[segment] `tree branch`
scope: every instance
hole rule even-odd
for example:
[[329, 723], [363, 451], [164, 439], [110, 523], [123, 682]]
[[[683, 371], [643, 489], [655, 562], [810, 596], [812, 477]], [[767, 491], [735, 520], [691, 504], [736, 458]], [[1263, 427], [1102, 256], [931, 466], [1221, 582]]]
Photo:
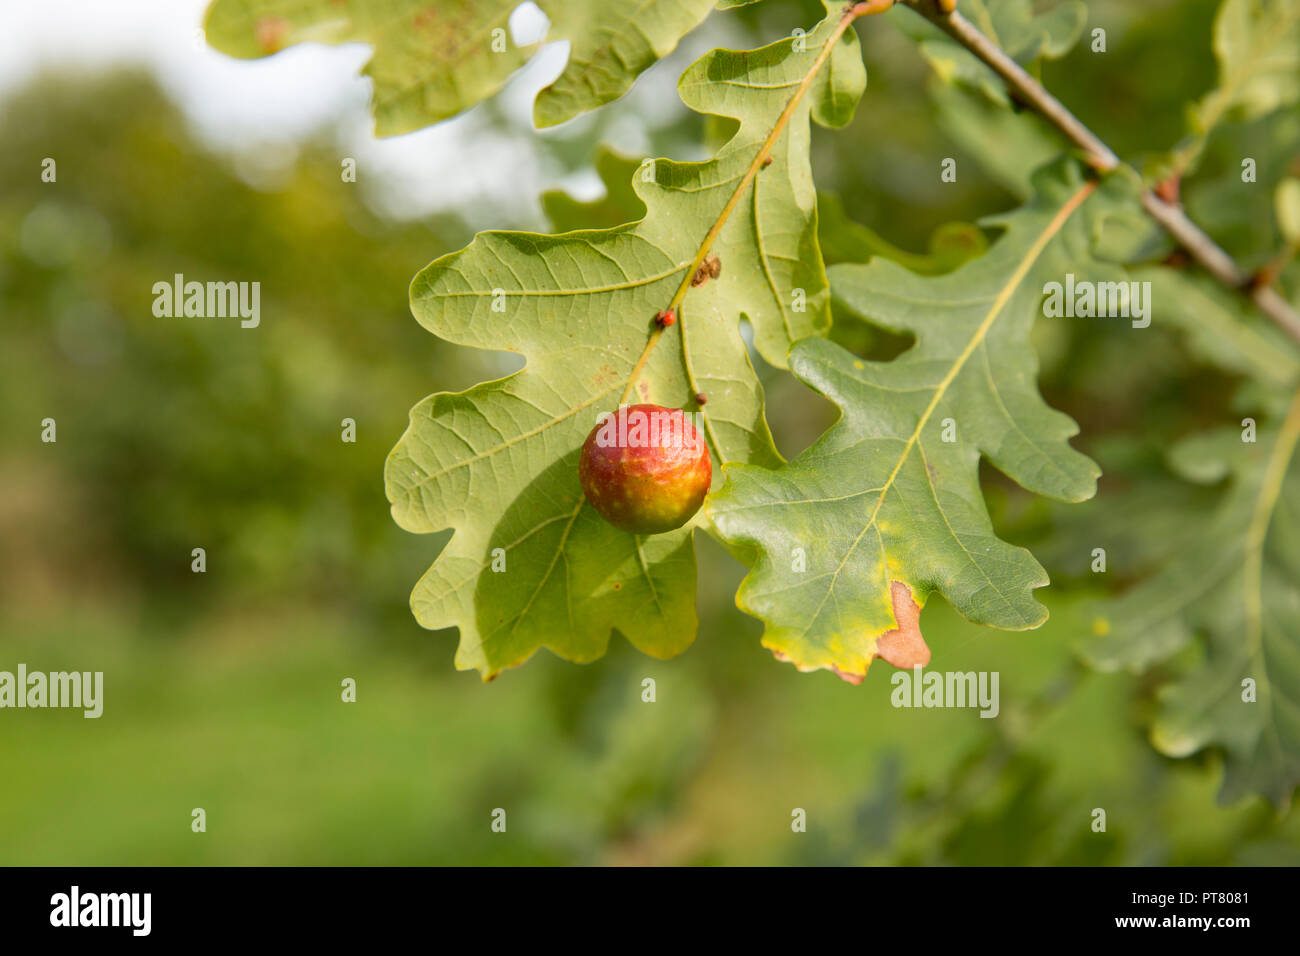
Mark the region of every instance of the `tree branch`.
[[[955, 9], [956, 4], [950, 0], [900, 0], [907, 6], [938, 26], [997, 73], [1017, 96], [1035, 109], [1085, 152], [1089, 164], [1103, 173], [1112, 171], [1121, 165], [1118, 156], [1040, 83]], [[1147, 188], [1142, 195], [1143, 208], [1208, 272], [1222, 283], [1247, 295], [1258, 309], [1300, 343], [1300, 315], [1272, 288], [1254, 282], [1221, 247], [1186, 215], [1180, 206], [1166, 201]]]

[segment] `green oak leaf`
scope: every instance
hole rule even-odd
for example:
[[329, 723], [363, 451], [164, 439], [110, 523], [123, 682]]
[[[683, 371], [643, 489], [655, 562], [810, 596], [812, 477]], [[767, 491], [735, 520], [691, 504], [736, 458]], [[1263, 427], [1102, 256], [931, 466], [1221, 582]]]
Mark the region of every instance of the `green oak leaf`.
[[563, 74], [539, 94], [534, 107], [534, 120], [540, 128], [557, 125], [593, 108], [615, 100], [626, 92], [640, 73], [674, 50], [680, 39], [701, 23], [714, 6], [712, 0], [650, 0], [634, 4], [591, 0], [544, 0], [539, 4], [552, 19], [552, 39], [570, 38], [570, 56]]
[[[222, 52], [241, 58], [259, 58], [300, 42], [340, 43], [365, 41], [375, 52], [364, 72], [374, 83], [373, 105], [378, 136], [407, 133], [448, 118], [495, 94], [538, 47], [514, 45], [507, 22], [520, 0], [213, 0], [204, 23], [209, 44]], [[622, 96], [642, 72], [672, 51], [682, 37], [699, 25], [713, 8], [713, 0], [645, 0], [637, 4], [608, 3], [597, 0], [537, 0], [551, 21], [548, 41], [567, 40], [570, 44], [569, 60], [562, 74], [537, 96], [533, 118], [540, 127], [559, 124]]]
[[1294, 456], [1300, 431], [1300, 396], [1297, 392], [1280, 424], [1260, 426], [1253, 442], [1243, 441], [1244, 429], [1235, 427], [1185, 440], [1171, 452], [1171, 464], [1182, 477], [1200, 483], [1229, 482], [1216, 512], [1202, 524], [1200, 533], [1169, 564], [1133, 589], [1097, 607], [1093, 629], [1096, 637], [1082, 647], [1091, 664], [1103, 670], [1141, 670], [1180, 651], [1202, 634], [1206, 642], [1201, 660], [1160, 693], [1160, 712], [1150, 732], [1154, 746], [1168, 755], [1181, 758], [1208, 747], [1222, 748], [1226, 757], [1221, 801], [1228, 803], [1250, 793], [1263, 794], [1284, 810], [1300, 778], [1300, 469]]
[[[386, 488], [396, 522], [412, 532], [456, 531], [415, 589], [411, 606], [423, 626], [461, 628], [457, 667], [479, 669], [486, 679], [544, 647], [569, 660], [586, 661], [601, 655], [615, 626], [643, 652], [664, 658], [682, 651], [695, 637], [694, 560], [690, 527], [644, 538], [618, 531], [596, 515], [582, 497], [576, 469], [580, 445], [601, 414], [628, 398], [699, 411], [714, 461], [780, 462], [763, 414], [762, 394], [737, 320], [749, 319], [758, 349], [781, 365], [792, 340], [824, 331], [830, 319], [827, 285], [817, 245], [815, 195], [809, 162], [810, 118], [830, 126], [847, 122], [866, 82], [856, 37], [832, 4], [833, 13], [799, 43], [786, 39], [754, 51], [714, 50], [685, 70], [678, 87], [688, 107], [738, 119], [737, 132], [712, 160], [690, 164], [661, 159], [639, 167], [634, 180], [645, 218], [615, 228], [542, 235], [519, 232], [483, 232], [465, 249], [436, 260], [415, 277], [410, 290], [413, 314], [433, 334], [462, 345], [521, 353], [527, 365], [514, 375], [455, 394], [437, 393], [418, 404], [386, 467]], [[677, 325], [653, 338], [653, 317], [683, 292]], [[706, 250], [718, 258], [720, 273], [697, 287], [691, 283]]]
[[[985, 255], [942, 277], [920, 277], [885, 259], [830, 269], [836, 302], [874, 324], [916, 337], [915, 345], [891, 362], [864, 361], [829, 341], [806, 339], [791, 350], [791, 368], [798, 377], [841, 407], [841, 418], [813, 446], [779, 469], [739, 464], [726, 466], [727, 484], [705, 505], [723, 540], [757, 550], [758, 560], [738, 591], [737, 605], [766, 623], [763, 644], [804, 671], [825, 668], [857, 682], [877, 655], [903, 667], [928, 660], [915, 617], [935, 589], [971, 621], [1007, 629], [1036, 628], [1048, 616], [1031, 591], [1048, 583], [1045, 572], [1028, 552], [997, 539], [977, 479], [981, 455], [1028, 490], [1072, 502], [1092, 496], [1099, 469], [1066, 441], [1078, 430], [1069, 417], [1046, 406], [1036, 389], [1036, 359], [1027, 337], [1035, 316], [1041, 314], [1044, 285], [1073, 272], [1078, 279], [1109, 281], [1119, 278], [1116, 267], [1093, 260], [1089, 254], [1096, 213], [1120, 197], [1083, 181], [1077, 165], [1062, 162], [1038, 175], [1039, 197], [996, 221], [1005, 231]], [[899, 641], [912, 648], [899, 655]]]

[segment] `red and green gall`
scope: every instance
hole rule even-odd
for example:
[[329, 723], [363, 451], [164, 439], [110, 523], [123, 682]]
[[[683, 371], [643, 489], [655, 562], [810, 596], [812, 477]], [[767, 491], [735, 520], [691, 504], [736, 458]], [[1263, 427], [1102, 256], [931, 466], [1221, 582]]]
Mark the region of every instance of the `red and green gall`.
[[713, 473], [707, 443], [683, 410], [651, 404], [621, 406], [617, 413], [605, 413], [583, 444], [578, 471], [584, 493], [595, 510], [611, 525], [634, 534], [662, 533], [681, 527], [698, 511], [708, 491]]

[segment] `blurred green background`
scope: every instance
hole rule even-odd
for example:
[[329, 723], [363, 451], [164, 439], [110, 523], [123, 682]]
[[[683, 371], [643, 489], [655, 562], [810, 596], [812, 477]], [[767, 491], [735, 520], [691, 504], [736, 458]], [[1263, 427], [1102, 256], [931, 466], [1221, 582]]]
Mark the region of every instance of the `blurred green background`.
[[[104, 670], [104, 717], [50, 710], [0, 713], [0, 864], [777, 864], [1300, 864], [1300, 820], [1258, 800], [1218, 807], [1219, 762], [1212, 753], [1176, 762], [1159, 756], [1144, 739], [1160, 675], [1095, 675], [1077, 666], [1073, 648], [1085, 638], [1090, 540], [1079, 534], [1146, 494], [1205, 505], [1160, 472], [1159, 451], [1180, 434], [1225, 420], [1236, 382], [1198, 362], [1175, 335], [1153, 328], [1141, 356], [1097, 326], [1040, 328], [1044, 394], [1084, 426], [1077, 444], [1108, 469], [1098, 501], [1074, 508], [1049, 506], [985, 472], [996, 525], [1007, 539], [1033, 547], [1055, 582], [1042, 596], [1053, 617], [1040, 631], [1010, 634], [972, 627], [932, 597], [921, 623], [942, 670], [999, 670], [1002, 714], [891, 708], [890, 668], [878, 664], [860, 687], [777, 663], [759, 646], [760, 627], [731, 603], [743, 569], [700, 534], [699, 639], [679, 660], [654, 662], [615, 636], [605, 659], [580, 667], [543, 653], [489, 685], [453, 669], [454, 632], [422, 632], [408, 613], [408, 593], [445, 539], [404, 534], [389, 520], [382, 463], [420, 397], [509, 372], [518, 360], [438, 343], [409, 317], [406, 286], [420, 266], [468, 241], [474, 209], [418, 223], [382, 219], [339, 174], [340, 151], [328, 136], [304, 144], [284, 181], [258, 188], [241, 179], [230, 156], [209, 155], [149, 75], [45, 75], [4, 103], [0, 132], [0, 313], [3, 317], [0, 446], [0, 669]], [[891, 21], [861, 27], [871, 82], [852, 127], [815, 136], [817, 181], [867, 234], [827, 214], [825, 245], [831, 261], [892, 247], [922, 255], [936, 228], [1016, 206], [1016, 156], [978, 154], [948, 125], [925, 63]], [[1209, 1], [1089, 5], [1116, 28], [1106, 59], [1079, 50], [1043, 68], [1046, 82], [1129, 159], [1173, 146], [1183, 131], [1183, 108], [1213, 81]], [[151, 286], [174, 275], [261, 281], [262, 324], [153, 317]], [[787, 455], [807, 446], [830, 420], [831, 407], [788, 378], [764, 369], [775, 434]], [[798, 2], [715, 16], [704, 28], [759, 44], [816, 18]], [[598, 121], [540, 141], [544, 160], [565, 173], [591, 168], [605, 129]], [[507, 226], [619, 215], [616, 198], [597, 208], [531, 197]], [[656, 154], [685, 155], [718, 132], [684, 111], [672, 125], [647, 132]], [[1249, 265], [1265, 259], [1273, 243], [1228, 216], [1216, 236]], [[1170, 537], [1133, 543], [1109, 577], [1121, 582], [1177, 543]], [[875, 358], [900, 346], [846, 320], [836, 338]], [[930, 171], [941, 156], [958, 158], [960, 181], [937, 190]], [[38, 178], [44, 156], [58, 157], [58, 184]], [[57, 419], [58, 443], [39, 441], [43, 418]], [[193, 547], [207, 549], [207, 573], [190, 572]], [[207, 833], [190, 832], [192, 808], [206, 809]], [[340, 441], [341, 419], [356, 419], [357, 443]], [[807, 811], [808, 833], [791, 832], [792, 809]], [[356, 679], [357, 703], [340, 701], [342, 679]], [[507, 833], [490, 831], [494, 808], [507, 810]], [[657, 702], [640, 701], [644, 678], [657, 680]], [[1107, 832], [1091, 831], [1093, 808], [1107, 810]], [[1203, 196], [1217, 188], [1212, 143]], [[512, 122], [489, 103], [479, 109], [496, 125]]]

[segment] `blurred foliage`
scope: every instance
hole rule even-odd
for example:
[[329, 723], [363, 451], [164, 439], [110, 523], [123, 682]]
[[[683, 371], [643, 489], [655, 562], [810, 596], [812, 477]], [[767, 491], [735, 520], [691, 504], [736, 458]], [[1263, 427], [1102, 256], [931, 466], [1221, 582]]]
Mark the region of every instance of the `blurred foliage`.
[[[1125, 581], [1178, 547], [1178, 522], [1159, 535], [1122, 534], [1153, 500], [1201, 506], [1200, 488], [1174, 490], [1162, 453], [1175, 438], [1231, 419], [1241, 398], [1240, 377], [1215, 369], [1173, 328], [1153, 324], [1140, 347], [1112, 324], [1043, 320], [1035, 330], [1045, 396], [1084, 427], [1076, 445], [1103, 464], [1100, 498], [1083, 506], [1057, 506], [1024, 494], [988, 467], [983, 474], [999, 535], [1033, 547], [1056, 583], [1040, 594], [1053, 618], [1034, 633], [995, 632], [967, 624], [935, 599], [922, 618], [928, 641], [945, 670], [999, 670], [1002, 714], [892, 708], [889, 669], [874, 667], [861, 688], [775, 664], [731, 599], [742, 570], [718, 545], [700, 538], [700, 640], [680, 659], [654, 662], [617, 639], [599, 663], [574, 667], [546, 655], [488, 685], [452, 669], [453, 635], [420, 631], [407, 609], [409, 587], [442, 543], [399, 531], [384, 502], [381, 465], [415, 399], [513, 370], [513, 359], [438, 344], [410, 318], [406, 286], [419, 267], [468, 238], [458, 220], [394, 224], [370, 213], [325, 140], [303, 144], [275, 182], [243, 180], [240, 161], [206, 155], [163, 96], [143, 77], [43, 78], [4, 105], [0, 185], [0, 309], [5, 334], [0, 382], [0, 668], [105, 670], [105, 715], [95, 722], [65, 710], [0, 714], [0, 864], [490, 863], [1300, 864], [1300, 819], [1251, 800], [1215, 807], [1221, 769], [1214, 754], [1169, 761], [1145, 741], [1161, 670], [1140, 676], [1081, 673], [1071, 648], [1089, 633], [1082, 607], [1097, 591], [1087, 560], [1108, 516], [1116, 535], [1108, 584]], [[850, 129], [815, 133], [818, 186], [839, 196], [844, 219], [906, 254], [925, 255], [943, 223], [976, 221], [1018, 203], [1013, 184], [1035, 154], [1001, 156], [1002, 170], [986, 168], [970, 141], [943, 124], [929, 65], [890, 22], [913, 14], [901, 10], [861, 27], [871, 84]], [[1128, 159], [1176, 144], [1185, 108], [1210, 86], [1212, 1], [1135, 3], [1090, 2], [1087, 26], [1108, 25], [1110, 51], [1094, 56], [1084, 44], [1041, 69], [1047, 82]], [[246, 331], [235, 320], [154, 318], [151, 287], [180, 271], [187, 279], [261, 281], [262, 326]], [[1215, 134], [1185, 196], [1202, 207], [1229, 250], [1253, 262], [1270, 249], [1231, 194], [1233, 163]], [[774, 433], [787, 456], [808, 445], [835, 416], [828, 403], [761, 365]], [[725, 14], [760, 41], [811, 21], [807, 4], [767, 2]], [[568, 229], [618, 215], [618, 196], [593, 208], [551, 199], [546, 210]], [[573, 174], [589, 169], [594, 153], [558, 137], [546, 157]], [[705, 122], [686, 113], [653, 141], [700, 142]], [[1287, 123], [1264, 117], [1260, 157], [1287, 152]], [[845, 331], [845, 344], [873, 355], [907, 346]], [[958, 182], [935, 187], [941, 158], [958, 159]], [[208, 573], [190, 573], [190, 548], [207, 548]], [[42, 418], [58, 419], [58, 444], [40, 443]], [[41, 158], [58, 160], [58, 183], [40, 182]], [[207, 809], [208, 833], [190, 832], [190, 809]], [[358, 703], [340, 703], [342, 678], [357, 679]], [[340, 442], [342, 418], [357, 420], [357, 443]], [[808, 833], [791, 833], [793, 808], [808, 811]], [[508, 811], [507, 833], [490, 832], [495, 807]], [[1107, 810], [1107, 833], [1090, 831], [1096, 807]], [[656, 679], [656, 703], [641, 702], [644, 679]]]

